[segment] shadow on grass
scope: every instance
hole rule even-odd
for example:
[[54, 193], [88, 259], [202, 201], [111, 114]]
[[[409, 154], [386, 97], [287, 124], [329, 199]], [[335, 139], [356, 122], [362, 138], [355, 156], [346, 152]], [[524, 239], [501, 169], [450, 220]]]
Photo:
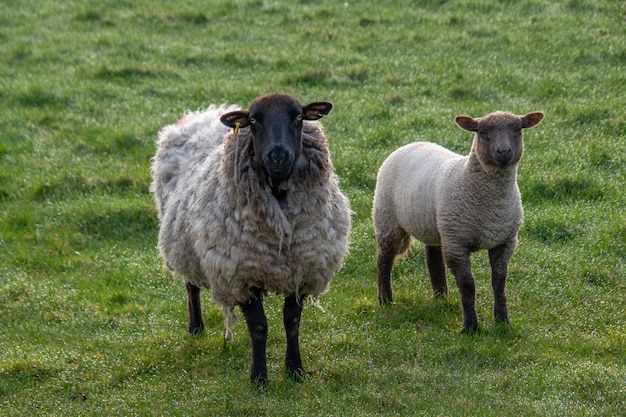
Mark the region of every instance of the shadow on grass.
[[78, 226], [81, 231], [87, 234], [90, 238], [102, 241], [112, 240], [145, 242], [146, 240], [152, 242], [158, 234], [158, 220], [155, 209], [149, 205], [138, 206], [134, 205], [127, 208], [111, 210], [104, 213], [96, 213], [85, 216], [79, 220]]
[[122, 195], [132, 191], [146, 193], [148, 188], [138, 183], [136, 179], [126, 176], [122, 176], [112, 180], [104, 181], [100, 180], [96, 181], [90, 181], [82, 175], [67, 175], [58, 181], [49, 183], [42, 185], [36, 189], [33, 195], [34, 201], [41, 202], [53, 200], [61, 200], [72, 199], [78, 196], [83, 196], [94, 193], [111, 194], [115, 194]]
[[550, 220], [538, 219], [531, 219], [523, 228], [521, 232], [522, 235], [529, 235], [534, 239], [544, 243], [551, 244], [556, 243], [563, 244], [582, 235], [582, 232], [576, 226], [569, 223]]
[[536, 203], [542, 203], [546, 201], [563, 202], [570, 202], [574, 200], [595, 201], [602, 200], [605, 194], [601, 186], [591, 179], [569, 179], [565, 178], [547, 182], [537, 182], [525, 196], [525, 203], [531, 204]]
[[397, 322], [407, 323], [406, 322], [432, 327], [436, 327], [447, 328], [450, 322], [460, 317], [460, 306], [450, 300], [446, 297], [433, 297], [429, 299], [425, 297], [421, 297], [416, 300], [408, 300], [400, 297], [396, 297], [397, 301], [389, 305], [381, 306], [378, 315], [381, 320], [381, 326], [386, 324], [392, 326]]
[[[15, 389], [28, 392], [35, 387], [39, 387], [57, 379], [62, 370], [55, 366], [43, 363], [37, 359], [33, 358], [25, 358], [11, 363], [0, 371], [0, 398], [7, 395], [16, 396]], [[8, 392], [5, 387], [11, 387], [11, 392]]]

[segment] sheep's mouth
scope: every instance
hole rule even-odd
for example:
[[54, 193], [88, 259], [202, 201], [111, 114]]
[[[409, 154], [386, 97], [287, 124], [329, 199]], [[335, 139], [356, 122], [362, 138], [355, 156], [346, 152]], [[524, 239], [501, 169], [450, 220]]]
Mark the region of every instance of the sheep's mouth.
[[272, 180], [282, 181], [286, 179], [291, 175], [292, 169], [292, 164], [275, 164], [273, 165], [266, 165], [266, 169], [268, 174]]
[[267, 173], [273, 180], [281, 181], [287, 179], [290, 175], [292, 171], [295, 159], [291, 153], [281, 151], [283, 152], [271, 152], [264, 156], [264, 166]]
[[494, 164], [501, 168], [505, 168], [515, 164], [520, 160], [522, 154], [518, 150], [510, 148], [498, 148], [491, 152], [491, 158]]
[[502, 168], [504, 168], [514, 164], [519, 161], [519, 153], [514, 151], [508, 150], [510, 151], [502, 151], [492, 152], [491, 157], [494, 164]]

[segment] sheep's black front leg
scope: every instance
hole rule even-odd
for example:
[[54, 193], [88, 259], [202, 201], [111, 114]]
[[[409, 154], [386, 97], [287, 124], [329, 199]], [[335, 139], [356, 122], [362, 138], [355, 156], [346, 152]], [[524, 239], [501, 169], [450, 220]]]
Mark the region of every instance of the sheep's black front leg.
[[498, 322], [508, 323], [508, 313], [505, 289], [508, 270], [508, 262], [513, 253], [515, 246], [515, 242], [513, 241], [489, 250], [489, 258], [491, 266], [492, 278], [492, 285], [494, 297], [494, 319]]
[[297, 380], [305, 376], [305, 372], [302, 365], [299, 343], [299, 330], [301, 315], [303, 308], [303, 297], [299, 297], [294, 294], [285, 297], [283, 314], [283, 318], [286, 335], [287, 346], [286, 355], [286, 368], [288, 375]]
[[444, 262], [442, 254], [441, 247], [425, 245], [425, 258], [432, 289], [435, 296], [443, 296], [448, 294], [448, 289]]
[[189, 322], [188, 329], [189, 333], [193, 334], [197, 334], [201, 333], [204, 329], [204, 325], [202, 315], [201, 303], [200, 294], [201, 289], [198, 287], [190, 283], [186, 283], [187, 292], [188, 296], [188, 310]]
[[264, 311], [261, 290], [255, 288], [253, 291], [253, 297], [245, 303], [241, 303], [240, 306], [245, 317], [251, 339], [252, 346], [251, 383], [267, 384], [266, 348], [268, 329], [267, 320]]
[[470, 333], [474, 333], [478, 328], [478, 322], [475, 307], [475, 282], [471, 271], [470, 254], [469, 250], [465, 248], [456, 248], [452, 251], [444, 247], [444, 255], [445, 263], [448, 267], [455, 278], [460, 292], [463, 312], [463, 331]]

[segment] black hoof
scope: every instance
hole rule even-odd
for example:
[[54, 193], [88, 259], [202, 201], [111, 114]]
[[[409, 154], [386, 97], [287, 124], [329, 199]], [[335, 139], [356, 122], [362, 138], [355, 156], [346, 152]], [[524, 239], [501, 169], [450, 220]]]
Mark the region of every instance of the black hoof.
[[379, 305], [383, 306], [392, 304], [393, 302], [392, 296], [383, 296], [379, 295], [378, 297]]
[[447, 297], [448, 293], [448, 291], [446, 290], [433, 290], [433, 297], [437, 299], [443, 299]]
[[472, 335], [478, 333], [480, 330], [477, 324], [471, 323], [473, 324], [468, 325], [464, 325], [463, 330], [462, 328], [461, 334], [470, 335]]
[[508, 315], [496, 314], [495, 313], [494, 318], [496, 323], [501, 324], [508, 324], [509, 322]]
[[287, 370], [287, 374], [288, 378], [295, 382], [301, 383], [305, 381], [308, 375], [302, 368], [298, 368], [294, 370], [293, 369], [289, 369]]
[[262, 389], [266, 388], [269, 382], [267, 375], [259, 375], [255, 376], [251, 376], [251, 384], [255, 387], [261, 389]]
[[189, 335], [196, 336], [203, 334], [204, 332], [204, 327], [203, 325], [199, 326], [191, 326], [191, 324], [188, 328]]

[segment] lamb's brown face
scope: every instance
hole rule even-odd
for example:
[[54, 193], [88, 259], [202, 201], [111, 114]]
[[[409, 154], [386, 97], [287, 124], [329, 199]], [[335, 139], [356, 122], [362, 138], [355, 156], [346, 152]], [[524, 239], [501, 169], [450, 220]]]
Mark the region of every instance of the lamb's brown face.
[[479, 120], [476, 132], [476, 139], [478, 142], [478, 150], [482, 155], [481, 161], [504, 168], [513, 165], [519, 162], [523, 153], [522, 122], [519, 117], [507, 114], [500, 114], [496, 113]]
[[541, 121], [545, 115], [541, 112], [535, 112], [529, 113], [524, 116], [518, 116], [508, 112], [497, 111], [480, 118], [472, 118], [468, 116], [456, 116], [455, 121], [462, 129], [476, 133], [474, 141], [473, 151], [477, 153], [481, 164], [504, 168], [517, 164], [522, 157], [524, 148], [522, 134], [522, 129], [533, 127]]

